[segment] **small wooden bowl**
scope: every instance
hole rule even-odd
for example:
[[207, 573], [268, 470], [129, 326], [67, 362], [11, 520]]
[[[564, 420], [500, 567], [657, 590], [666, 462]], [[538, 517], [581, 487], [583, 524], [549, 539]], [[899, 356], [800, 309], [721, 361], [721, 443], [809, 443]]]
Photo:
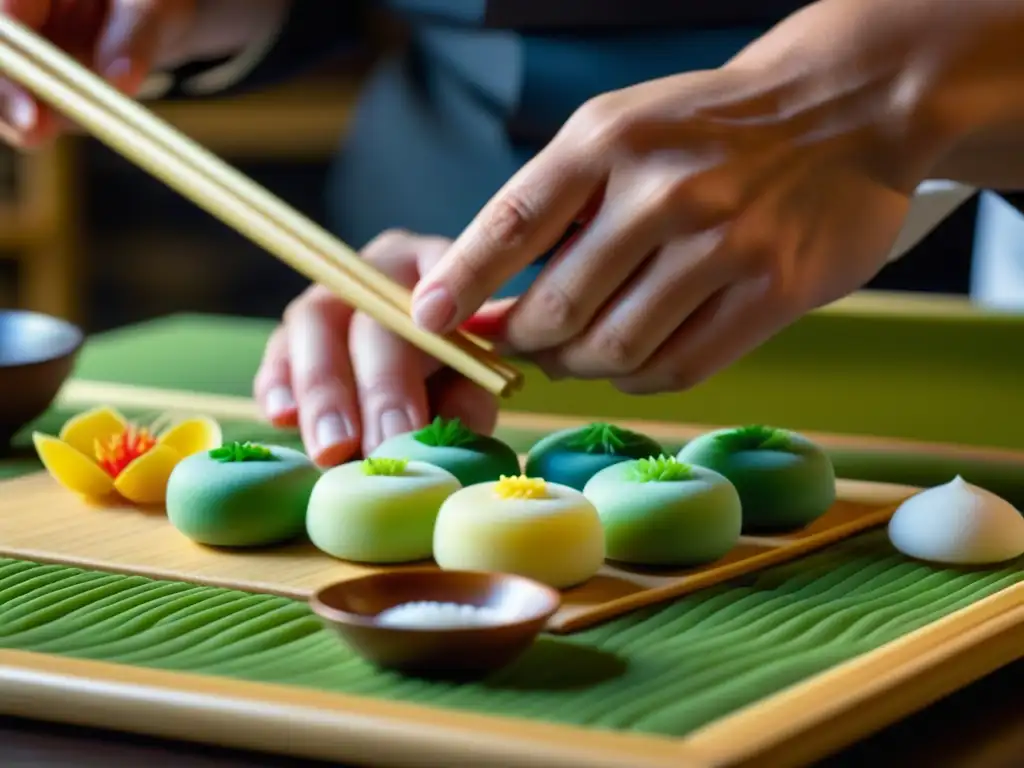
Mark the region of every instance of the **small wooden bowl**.
[[0, 310], [0, 411], [0, 452], [6, 450], [15, 434], [47, 409], [70, 374], [79, 350], [84, 342], [84, 333], [71, 323], [58, 318], [38, 313], [25, 311]]
[[[530, 646], [560, 605], [561, 597], [557, 591], [527, 578], [508, 574], [427, 569], [411, 569], [382, 572], [329, 585], [319, 590], [310, 600], [311, 609], [357, 653], [377, 666], [419, 676], [457, 679], [479, 677], [509, 664]], [[423, 629], [397, 628], [378, 624], [376, 616], [383, 611], [401, 604], [420, 601], [466, 604], [503, 610], [511, 617], [503, 623], [465, 628]]]

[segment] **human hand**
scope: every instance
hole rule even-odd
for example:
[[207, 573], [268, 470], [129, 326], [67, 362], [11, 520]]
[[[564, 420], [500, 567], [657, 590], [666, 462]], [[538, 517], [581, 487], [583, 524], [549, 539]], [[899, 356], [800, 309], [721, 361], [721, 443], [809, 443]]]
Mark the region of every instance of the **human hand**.
[[[196, 0], [0, 0], [0, 12], [17, 20], [45, 37], [127, 94], [134, 96], [142, 85], [152, 68], [181, 48], [194, 20]], [[37, 146], [55, 137], [68, 124], [49, 108], [15, 83], [0, 78], [0, 117], [2, 121], [2, 139], [18, 147]]]
[[494, 197], [414, 290], [414, 314], [421, 326], [442, 333], [466, 321], [502, 283], [553, 246], [575, 220], [584, 223], [580, 232], [555, 255], [526, 294], [508, 305], [502, 341], [512, 351], [530, 357], [553, 377], [607, 378], [628, 394], [688, 389], [741, 356], [808, 311], [861, 287], [882, 267], [904, 219], [910, 196], [928, 163], [905, 149], [902, 103], [884, 94], [873, 100], [853, 88], [830, 95], [820, 79], [782, 68], [776, 71], [736, 66], [666, 78], [600, 96], [578, 110], [554, 139]]
[[[351, 458], [361, 448], [366, 455], [389, 436], [425, 426], [433, 415], [460, 419], [472, 430], [487, 434], [495, 428], [498, 401], [483, 389], [437, 362], [360, 312], [356, 312], [322, 286], [312, 286], [289, 305], [282, 324], [272, 333], [254, 383], [254, 395], [265, 416], [279, 427], [298, 425], [308, 453], [320, 466], [331, 466]], [[450, 240], [393, 231], [380, 235], [363, 250], [362, 257], [400, 283], [410, 287], [448, 250]]]

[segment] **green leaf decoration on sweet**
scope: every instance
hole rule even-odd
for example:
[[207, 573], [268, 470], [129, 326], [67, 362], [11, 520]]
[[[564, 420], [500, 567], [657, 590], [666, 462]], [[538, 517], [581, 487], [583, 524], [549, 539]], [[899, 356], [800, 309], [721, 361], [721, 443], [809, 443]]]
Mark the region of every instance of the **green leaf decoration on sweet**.
[[256, 443], [235, 441], [223, 445], [209, 451], [209, 456], [220, 463], [230, 463], [264, 461], [274, 461], [278, 460], [271, 450], [265, 446]]
[[362, 470], [365, 475], [372, 476], [399, 476], [404, 473], [409, 462], [407, 459], [397, 459], [391, 458], [377, 457], [364, 459], [362, 463]]
[[631, 447], [646, 442], [644, 437], [632, 431], [605, 422], [594, 422], [581, 429], [568, 443], [569, 447], [575, 450], [588, 453], [617, 454], [627, 450]]
[[476, 442], [478, 438], [477, 434], [463, 425], [459, 418], [446, 420], [441, 417], [436, 417], [431, 424], [415, 432], [413, 436], [415, 440], [425, 445], [436, 447], [455, 447], [464, 446]]
[[749, 425], [725, 432], [715, 437], [716, 442], [723, 448], [729, 451], [766, 450], [787, 451], [790, 447], [789, 433], [785, 430], [761, 425]]
[[664, 455], [636, 460], [631, 470], [631, 478], [637, 482], [675, 482], [689, 479], [693, 473], [690, 465], [681, 462], [673, 456]]

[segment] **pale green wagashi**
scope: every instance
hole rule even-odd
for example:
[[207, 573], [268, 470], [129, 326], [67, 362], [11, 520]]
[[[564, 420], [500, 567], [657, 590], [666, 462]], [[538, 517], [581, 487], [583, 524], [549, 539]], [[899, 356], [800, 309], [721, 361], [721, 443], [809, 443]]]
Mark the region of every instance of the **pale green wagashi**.
[[456, 477], [446, 470], [425, 462], [377, 457], [347, 463], [326, 471], [317, 483], [310, 497], [306, 519], [307, 534], [315, 546], [336, 558], [365, 563], [400, 563], [424, 560], [431, 558], [435, 520], [442, 503], [462, 486]]
[[738, 543], [742, 524], [741, 503], [736, 489], [726, 478], [710, 469], [684, 464], [673, 457], [659, 456], [616, 464], [597, 473], [585, 486], [584, 495], [595, 505], [604, 527], [607, 557], [611, 560], [637, 565], [682, 567], [701, 565], [720, 559]]
[[784, 531], [806, 526], [824, 514], [836, 500], [835, 473], [831, 460], [821, 447], [802, 435], [788, 430], [755, 425], [714, 431], [696, 438], [681, 449], [677, 455], [680, 461], [712, 469], [731, 481], [739, 493], [743, 508], [744, 532]]
[[230, 547], [250, 547], [282, 543], [299, 537], [304, 532], [306, 508], [313, 488], [320, 477], [320, 471], [303, 453], [286, 447], [235, 442], [190, 456], [176, 465], [168, 481], [166, 495], [166, 511], [170, 523], [185, 536], [202, 544]]

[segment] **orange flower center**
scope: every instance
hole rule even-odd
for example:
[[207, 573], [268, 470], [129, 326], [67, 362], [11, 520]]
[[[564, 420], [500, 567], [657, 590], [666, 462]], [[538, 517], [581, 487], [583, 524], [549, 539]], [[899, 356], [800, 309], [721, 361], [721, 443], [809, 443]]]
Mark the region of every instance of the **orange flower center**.
[[156, 445], [157, 441], [148, 428], [130, 425], [122, 432], [110, 437], [105, 441], [97, 440], [95, 444], [95, 455], [99, 466], [113, 478], [117, 478], [122, 471], [133, 461], [146, 453]]

